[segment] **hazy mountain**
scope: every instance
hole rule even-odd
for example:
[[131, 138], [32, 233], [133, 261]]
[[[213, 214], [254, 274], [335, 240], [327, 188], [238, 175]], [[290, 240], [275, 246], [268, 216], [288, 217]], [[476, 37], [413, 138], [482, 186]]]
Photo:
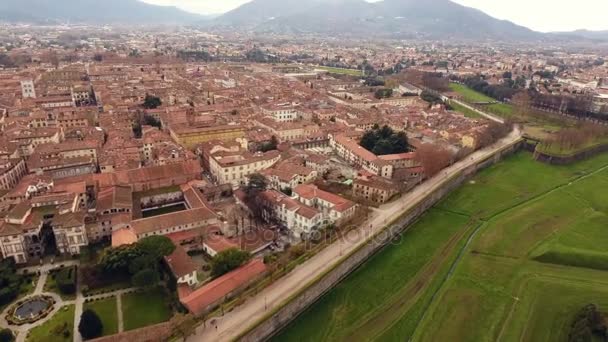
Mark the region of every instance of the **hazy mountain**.
[[187, 23], [198, 21], [205, 17], [180, 10], [175, 7], [151, 5], [137, 0], [0, 0], [0, 19], [10, 21], [59, 22], [115, 23], [154, 24]]
[[254, 0], [215, 19], [213, 23], [218, 26], [224, 26], [261, 31], [288, 32], [347, 33], [402, 37], [407, 36], [442, 38], [489, 39], [537, 39], [543, 35], [508, 21], [498, 20], [478, 10], [459, 5], [448, 0], [385, 0], [380, 2], [370, 3], [363, 0], [311, 0], [307, 1], [289, 0]]
[[601, 31], [579, 30], [568, 32], [560, 32], [552, 33], [552, 35], [558, 36], [563, 38], [578, 39], [584, 39], [604, 41], [608, 41], [608, 31]]

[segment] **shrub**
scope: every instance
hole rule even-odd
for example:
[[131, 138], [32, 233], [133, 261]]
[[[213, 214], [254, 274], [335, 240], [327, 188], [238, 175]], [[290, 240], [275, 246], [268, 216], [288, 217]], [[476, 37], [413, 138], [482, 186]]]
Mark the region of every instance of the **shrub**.
[[58, 288], [61, 293], [67, 295], [76, 293], [76, 286], [77, 276], [76, 267], [74, 266], [72, 267], [64, 268], [58, 271], [55, 275], [55, 280]]
[[4, 329], [0, 330], [0, 342], [10, 342], [14, 341], [14, 336], [11, 330], [9, 329]]
[[99, 337], [102, 335], [103, 326], [101, 320], [98, 316], [93, 310], [87, 309], [82, 314], [78, 329], [80, 333], [84, 339], [91, 339]]
[[239, 267], [250, 259], [250, 254], [246, 252], [240, 250], [236, 248], [232, 248], [226, 250], [219, 253], [213, 258], [212, 263], [212, 272], [213, 276], [217, 277], [229, 272]]

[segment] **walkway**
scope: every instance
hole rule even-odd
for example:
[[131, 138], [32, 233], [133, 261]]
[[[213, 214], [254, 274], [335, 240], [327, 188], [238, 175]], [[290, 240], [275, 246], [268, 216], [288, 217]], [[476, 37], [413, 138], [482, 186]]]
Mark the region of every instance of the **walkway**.
[[117, 332], [123, 332], [123, 318], [121, 300], [121, 295], [135, 291], [138, 288], [130, 288], [122, 289], [110, 292], [97, 295], [89, 296], [85, 297], [80, 290], [80, 284], [77, 293], [77, 297], [75, 301], [76, 306], [75, 309], [74, 326], [75, 328], [73, 342], [81, 342], [82, 338], [77, 328], [80, 322], [80, 320], [83, 310], [85, 300], [97, 300], [109, 298], [116, 297], [117, 303], [117, 312], [119, 331]]
[[472, 106], [465, 102], [461, 101], [457, 99], [452, 99], [450, 100], [454, 102], [483, 116], [493, 121], [503, 124], [505, 120], [497, 116], [480, 110]]
[[81, 342], [82, 338], [78, 330], [78, 327], [83, 310], [85, 299], [94, 300], [106, 298], [116, 297], [117, 303], [117, 312], [119, 332], [124, 332], [123, 315], [121, 301], [122, 295], [137, 290], [137, 288], [128, 288], [102, 294], [86, 297], [81, 293], [80, 281], [77, 285], [76, 294], [76, 299], [66, 301], [61, 298], [59, 294], [55, 293], [44, 292], [44, 286], [47, 280], [49, 272], [60, 267], [61, 264], [65, 267], [80, 264], [77, 260], [50, 265], [34, 266], [26, 268], [29, 273], [41, 272], [38, 279], [33, 293], [20, 299], [22, 299], [38, 295], [44, 295], [52, 297], [55, 301], [54, 307], [50, 314], [43, 319], [30, 324], [26, 324], [19, 326], [10, 326], [5, 318], [8, 311], [12, 305], [9, 305], [0, 316], [0, 327], [5, 328], [9, 328], [15, 332], [17, 342], [24, 342], [27, 336], [29, 330], [43, 324], [51, 319], [62, 306], [69, 305], [75, 305], [73, 342]]
[[71, 301], [63, 301], [59, 295], [54, 293], [34, 292], [33, 294], [23, 298], [26, 298], [37, 295], [43, 295], [47, 296], [52, 297], [55, 302], [53, 309], [46, 317], [35, 322], [29, 324], [25, 324], [18, 326], [9, 325], [5, 318], [12, 305], [9, 305], [2, 313], [0, 317], [0, 327], [6, 327], [11, 329], [16, 335], [16, 341], [20, 342], [25, 341], [28, 331], [38, 326], [43, 324], [51, 319], [54, 314], [62, 307], [67, 304], [71, 304]]
[[190, 337], [187, 341], [229, 341], [233, 340], [261, 318], [269, 311], [281, 306], [295, 293], [309, 286], [311, 281], [318, 275], [335, 267], [340, 261], [342, 255], [348, 254], [367, 242], [367, 238], [373, 236], [384, 229], [387, 223], [399, 217], [404, 212], [412, 208], [425, 199], [427, 194], [441, 186], [450, 177], [486, 159], [499, 150], [516, 142], [521, 139], [521, 131], [516, 128], [509, 136], [487, 148], [474, 153], [467, 158], [451, 166], [435, 177], [426, 181], [396, 201], [383, 206], [379, 210], [374, 211], [370, 219], [363, 223], [361, 227], [324, 249], [307, 261], [295, 268], [292, 272], [281, 278], [252, 298], [248, 298], [244, 304], [235, 308], [221, 317], [212, 318], [214, 324], [205, 324], [198, 327], [194, 335]]
[[117, 305], [117, 313], [118, 327], [118, 331], [119, 333], [124, 331], [124, 323], [122, 307], [122, 294], [120, 293], [116, 295]]

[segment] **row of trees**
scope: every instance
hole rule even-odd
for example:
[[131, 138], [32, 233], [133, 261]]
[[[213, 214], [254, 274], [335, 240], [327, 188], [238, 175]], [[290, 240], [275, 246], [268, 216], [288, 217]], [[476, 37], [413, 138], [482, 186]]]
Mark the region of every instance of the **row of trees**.
[[426, 177], [430, 178], [434, 176], [454, 161], [454, 155], [447, 149], [441, 146], [435, 144], [425, 143], [418, 147], [416, 151], [416, 161], [423, 167]]
[[204, 62], [209, 62], [213, 60], [213, 58], [210, 53], [206, 51], [194, 50], [181, 50], [177, 52], [177, 57], [186, 61], [195, 62], [203, 61]]
[[365, 133], [360, 141], [360, 145], [369, 151], [377, 155], [386, 155], [390, 154], [403, 153], [409, 151], [409, 145], [407, 136], [405, 132], [396, 132], [391, 128], [385, 125], [381, 129], [377, 124], [373, 129]]
[[499, 101], [504, 101], [512, 98], [518, 91], [514, 86], [508, 86], [509, 82], [507, 85], [491, 85], [481, 77], [477, 76], [478, 77], [471, 77], [464, 80], [464, 84], [476, 91], [482, 93]]
[[542, 146], [551, 150], [570, 151], [583, 148], [603, 139], [608, 139], [608, 129], [600, 126], [588, 123], [575, 128], [565, 128], [554, 134], [549, 138], [544, 141]]
[[587, 94], [581, 95], [563, 95], [544, 94], [536, 92], [531, 92], [531, 105], [537, 108], [561, 113], [565, 113], [582, 118], [589, 117], [604, 120], [608, 120], [608, 105], [605, 105], [597, 110], [593, 97]]
[[511, 131], [513, 127], [512, 123], [508, 122], [502, 124], [494, 121], [490, 121], [487, 126], [486, 129], [479, 133], [477, 141], [477, 148], [483, 148], [491, 145], [501, 139], [507, 136]]
[[436, 91], [441, 92], [449, 91], [449, 81], [447, 78], [443, 77], [441, 73], [437, 73], [427, 72], [412, 70], [408, 70], [405, 74], [405, 81], [411, 84], [431, 89]]

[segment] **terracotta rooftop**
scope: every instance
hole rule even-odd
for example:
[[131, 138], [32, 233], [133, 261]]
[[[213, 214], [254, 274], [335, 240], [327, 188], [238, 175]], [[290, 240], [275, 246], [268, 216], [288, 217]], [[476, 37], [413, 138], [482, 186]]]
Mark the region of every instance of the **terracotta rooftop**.
[[192, 258], [187, 254], [185, 249], [181, 246], [177, 245], [175, 249], [171, 255], [165, 257], [165, 260], [169, 266], [169, 267], [176, 278], [179, 278], [192, 273], [196, 271], [196, 266], [192, 260]]
[[112, 247], [118, 247], [124, 245], [128, 245], [133, 244], [137, 242], [137, 237], [131, 228], [124, 228], [122, 229], [116, 230], [112, 232]]
[[210, 282], [199, 289], [182, 297], [180, 295], [180, 301], [187, 307], [189, 311], [195, 314], [201, 314], [211, 305], [219, 301], [232, 292], [240, 288], [262, 274], [266, 271], [266, 267], [261, 259], [254, 259], [243, 266], [220, 277]]
[[135, 233], [138, 235], [179, 226], [188, 226], [201, 221], [209, 221], [208, 224], [213, 224], [218, 219], [215, 213], [205, 207], [204, 207], [194, 209], [171, 213], [163, 215], [147, 218], [137, 220], [132, 222], [132, 227]]

